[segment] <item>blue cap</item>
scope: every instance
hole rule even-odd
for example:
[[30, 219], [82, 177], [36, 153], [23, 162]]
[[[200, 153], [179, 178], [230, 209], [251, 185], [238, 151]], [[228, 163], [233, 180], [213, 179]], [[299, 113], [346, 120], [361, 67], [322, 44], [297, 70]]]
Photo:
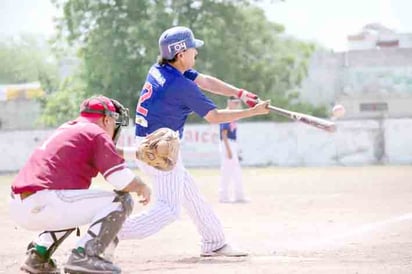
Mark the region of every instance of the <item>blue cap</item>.
[[195, 39], [192, 31], [186, 27], [178, 26], [168, 29], [162, 33], [159, 39], [159, 46], [161, 57], [167, 60], [170, 60], [174, 58], [176, 54], [184, 50], [191, 48], [199, 48], [205, 43], [201, 40]]

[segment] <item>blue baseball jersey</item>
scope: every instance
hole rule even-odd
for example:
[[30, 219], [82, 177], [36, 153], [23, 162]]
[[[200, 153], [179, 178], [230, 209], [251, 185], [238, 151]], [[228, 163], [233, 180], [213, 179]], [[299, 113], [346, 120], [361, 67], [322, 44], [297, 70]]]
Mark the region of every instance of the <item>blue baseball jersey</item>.
[[228, 139], [232, 140], [236, 140], [237, 138], [237, 123], [234, 121], [226, 123], [224, 123], [220, 124], [220, 138], [222, 141], [222, 132], [225, 130], [227, 130], [227, 135]]
[[179, 132], [180, 138], [183, 136], [184, 125], [189, 114], [194, 112], [203, 118], [210, 110], [216, 109], [216, 105], [202, 92], [194, 81], [198, 75], [197, 71], [193, 69], [187, 71], [183, 74], [171, 65], [167, 64], [164, 65], [154, 64], [150, 69], [143, 87], [140, 93], [140, 97], [136, 108], [135, 131], [136, 136], [145, 136], [162, 127], [166, 127]]

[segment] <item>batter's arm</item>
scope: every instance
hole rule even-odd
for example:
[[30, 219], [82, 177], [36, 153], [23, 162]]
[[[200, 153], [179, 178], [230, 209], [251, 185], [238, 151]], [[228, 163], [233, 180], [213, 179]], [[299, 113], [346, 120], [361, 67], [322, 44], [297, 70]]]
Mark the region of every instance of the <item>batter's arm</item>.
[[269, 107], [269, 101], [264, 101], [266, 102], [261, 101], [253, 107], [246, 109], [213, 109], [208, 112], [204, 117], [209, 123], [219, 123], [230, 122], [232, 121], [255, 116], [260, 115], [268, 114], [270, 110], [269, 111], [268, 105]]
[[208, 75], [200, 74], [195, 78], [194, 82], [202, 89], [215, 94], [229, 97], [231, 96], [236, 97], [242, 100], [247, 106], [252, 107], [256, 105], [259, 97], [255, 94], [249, 91], [235, 87], [215, 77]]
[[233, 86], [215, 77], [209, 75], [201, 74], [199, 72], [199, 74], [194, 81], [201, 89], [205, 90], [214, 94], [226, 96], [228, 97], [233, 96], [237, 97], [240, 89]]

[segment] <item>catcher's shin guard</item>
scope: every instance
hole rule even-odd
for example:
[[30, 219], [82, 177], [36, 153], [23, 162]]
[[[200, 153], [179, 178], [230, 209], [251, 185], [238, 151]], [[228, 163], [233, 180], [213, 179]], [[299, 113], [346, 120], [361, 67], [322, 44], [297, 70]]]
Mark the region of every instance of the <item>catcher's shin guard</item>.
[[[121, 273], [121, 269], [117, 266], [102, 257], [102, 256], [110, 243], [117, 244], [117, 234], [127, 217], [132, 212], [133, 206], [133, 200], [130, 194], [116, 191], [116, 197], [113, 202], [121, 202], [120, 210], [112, 211], [105, 217], [98, 220], [91, 225], [87, 233], [93, 238], [86, 242], [84, 252], [77, 249], [73, 250], [64, 269], [66, 273], [79, 273], [86, 274], [90, 273], [109, 274], [116, 274]], [[96, 235], [92, 230], [97, 227], [99, 228]]]
[[[130, 194], [128, 193], [116, 191], [117, 195], [113, 202], [120, 202], [121, 205], [119, 210], [114, 211], [110, 213], [105, 217], [93, 223], [90, 227], [87, 233], [92, 236], [92, 239], [86, 242], [85, 247], [85, 251], [88, 256], [100, 256], [105, 251], [108, 246], [116, 237], [122, 225], [126, 219], [131, 213], [133, 209], [133, 200]], [[100, 228], [97, 234], [96, 234], [91, 230], [96, 226], [100, 224]]]
[[62, 243], [76, 228], [71, 228], [71, 229], [55, 231], [46, 231], [42, 233], [49, 233], [53, 240], [53, 244], [51, 245], [47, 251], [46, 256], [46, 257], [50, 258], [52, 255]]
[[113, 261], [114, 259], [115, 249], [116, 251], [117, 246], [119, 243], [119, 238], [116, 236], [113, 241], [111, 241], [107, 248], [105, 250], [103, 254], [102, 253], [102, 257], [106, 259], [106, 260]]

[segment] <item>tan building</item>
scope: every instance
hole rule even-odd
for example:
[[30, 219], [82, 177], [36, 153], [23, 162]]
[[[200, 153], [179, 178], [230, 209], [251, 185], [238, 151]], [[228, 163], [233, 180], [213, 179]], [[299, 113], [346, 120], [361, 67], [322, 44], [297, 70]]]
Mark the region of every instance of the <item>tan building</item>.
[[342, 104], [346, 107], [347, 113], [346, 118], [367, 118], [390, 117], [394, 118], [405, 117], [412, 117], [412, 92], [412, 34], [398, 34], [377, 24], [369, 24], [363, 28], [360, 33], [348, 36], [349, 51], [345, 52], [316, 52], [312, 57], [309, 69], [308, 78], [303, 82], [301, 95], [303, 99], [316, 105], [323, 104], [331, 106], [336, 103]]
[[36, 100], [46, 95], [39, 82], [32, 82], [34, 83], [16, 84], [0, 85], [0, 130], [32, 129], [36, 127], [36, 121], [41, 112], [40, 102]]
[[362, 50], [382, 48], [412, 48], [412, 33], [398, 33], [393, 30], [386, 27], [378, 23], [372, 23], [364, 26], [360, 32], [347, 36], [348, 46], [348, 51], [355, 50]]

